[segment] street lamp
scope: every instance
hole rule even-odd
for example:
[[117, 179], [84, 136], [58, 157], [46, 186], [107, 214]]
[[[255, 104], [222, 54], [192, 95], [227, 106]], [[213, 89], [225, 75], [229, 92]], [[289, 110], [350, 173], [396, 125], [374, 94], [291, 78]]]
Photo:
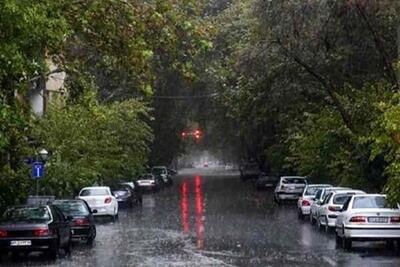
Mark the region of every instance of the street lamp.
[[39, 154], [41, 160], [44, 162], [46, 162], [49, 156], [49, 152], [45, 149], [41, 149], [38, 153], [38, 156]]

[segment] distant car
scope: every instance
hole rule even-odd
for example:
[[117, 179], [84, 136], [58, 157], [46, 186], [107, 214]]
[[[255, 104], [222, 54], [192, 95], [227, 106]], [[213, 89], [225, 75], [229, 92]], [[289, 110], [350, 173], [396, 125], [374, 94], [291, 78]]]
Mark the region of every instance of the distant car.
[[315, 223], [318, 217], [318, 211], [321, 204], [325, 198], [329, 193], [333, 191], [344, 190], [351, 190], [351, 188], [341, 187], [329, 187], [325, 188], [322, 188], [317, 190], [314, 200], [311, 204], [310, 209], [310, 213], [309, 220], [310, 218], [310, 223], [313, 224]]
[[233, 168], [233, 164], [229, 163], [225, 164], [225, 170], [233, 170], [234, 166]]
[[137, 181], [133, 181], [131, 182], [121, 182], [120, 185], [127, 185], [134, 191], [137, 196], [139, 203], [142, 203], [142, 189], [139, 185]]
[[311, 206], [315, 198], [316, 192], [317, 194], [318, 189], [332, 187], [331, 185], [327, 184], [308, 184], [304, 189], [303, 193], [302, 194], [299, 198], [297, 202], [298, 212], [298, 218], [303, 220], [305, 216], [309, 216], [311, 211]]
[[357, 194], [365, 194], [365, 192], [358, 190], [341, 190], [337, 191], [332, 191], [327, 195], [319, 208], [318, 213], [317, 224], [318, 228], [324, 227], [327, 232], [330, 228], [335, 228], [336, 219], [339, 213], [341, 212], [343, 205], [350, 196]]
[[142, 189], [143, 190], [150, 190], [154, 192], [156, 192], [160, 190], [160, 183], [153, 174], [149, 173], [142, 176], [137, 180], [138, 184]]
[[279, 181], [279, 177], [272, 176], [268, 176], [264, 174], [260, 174], [258, 178], [254, 183], [254, 185], [257, 190], [261, 190], [275, 187]]
[[66, 253], [70, 252], [71, 237], [70, 226], [70, 221], [56, 206], [50, 205], [25, 205], [23, 206], [16, 206], [8, 208], [4, 213], [0, 221], [0, 254], [11, 251], [16, 257], [19, 252], [28, 253], [34, 251], [46, 251], [51, 258], [56, 258], [62, 248]]
[[112, 193], [117, 200], [118, 202], [118, 206], [121, 207], [123, 206], [128, 207], [132, 207], [138, 204], [142, 203], [142, 196], [137, 190], [136, 192], [128, 185], [120, 184], [116, 184], [118, 185], [114, 185], [110, 186]]
[[307, 184], [307, 179], [306, 177], [296, 176], [284, 176], [282, 177], [281, 177], [275, 189], [274, 194], [274, 199], [276, 203], [280, 203], [283, 200], [297, 200], [301, 195], [304, 189]]
[[157, 178], [161, 178], [160, 180], [166, 185], [172, 185], [173, 183], [172, 177], [168, 171], [167, 167], [163, 166], [154, 166], [153, 168], [152, 166], [151, 173]]
[[72, 239], [79, 240], [85, 240], [88, 245], [91, 245], [95, 239], [96, 235], [96, 228], [94, 218], [91, 210], [87, 203], [83, 200], [79, 199], [72, 200], [54, 200], [52, 203], [62, 211], [64, 215], [72, 219], [71, 231]]
[[386, 207], [386, 196], [379, 194], [366, 194], [364, 195], [354, 195], [349, 198], [344, 205], [341, 212], [338, 216], [335, 224], [336, 236], [336, 241], [338, 245], [342, 245], [346, 249], [352, 249], [352, 241], [373, 241], [386, 240], [390, 246], [395, 240], [400, 248], [400, 209], [390, 209]]
[[101, 186], [97, 187], [86, 187], [81, 190], [78, 196], [79, 199], [85, 200], [93, 212], [95, 216], [99, 216], [104, 215], [113, 217], [112, 218], [114, 222], [118, 216], [118, 202], [112, 193], [110, 188], [107, 186]]
[[253, 179], [258, 178], [258, 177], [260, 174], [260, 168], [258, 164], [259, 163], [253, 162], [249, 163], [246, 163], [241, 165], [240, 168], [240, 177], [242, 180]]

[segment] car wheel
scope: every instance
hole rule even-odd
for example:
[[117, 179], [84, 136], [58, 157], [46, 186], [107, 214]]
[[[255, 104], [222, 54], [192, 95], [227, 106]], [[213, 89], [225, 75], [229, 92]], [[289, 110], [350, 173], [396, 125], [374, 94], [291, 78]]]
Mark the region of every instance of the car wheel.
[[329, 225], [328, 224], [328, 219], [329, 218], [325, 217], [325, 227], [324, 228], [326, 233], [329, 233], [330, 229]]
[[387, 239], [386, 244], [387, 249], [392, 250], [394, 249], [395, 245], [394, 246], [394, 241], [392, 240], [388, 240]]
[[70, 254], [71, 252], [71, 242], [72, 238], [70, 234], [68, 241], [63, 248], [64, 252], [66, 253], [64, 254]]
[[321, 223], [321, 222], [319, 217], [317, 217], [316, 222], [318, 231], [319, 230], [321, 230], [321, 226], [322, 228]]
[[96, 229], [97, 228], [93, 227], [92, 226], [90, 236], [88, 238], [86, 244], [90, 246], [92, 246], [96, 236]]
[[312, 213], [310, 213], [309, 218], [311, 225], [314, 225], [315, 223], [315, 221], [312, 215]]
[[298, 219], [303, 220], [304, 220], [304, 216], [300, 208], [298, 211]]
[[337, 234], [339, 233], [335, 232], [335, 236], [336, 246], [338, 247], [342, 247], [342, 238]]
[[345, 238], [343, 235], [342, 240], [342, 245], [345, 250], [351, 250], [352, 248], [352, 240], [349, 238]]
[[55, 245], [55, 246], [49, 249], [48, 253], [47, 253], [49, 258], [53, 260], [55, 260], [57, 257], [59, 253], [60, 243], [59, 245], [59, 240], [56, 240]]

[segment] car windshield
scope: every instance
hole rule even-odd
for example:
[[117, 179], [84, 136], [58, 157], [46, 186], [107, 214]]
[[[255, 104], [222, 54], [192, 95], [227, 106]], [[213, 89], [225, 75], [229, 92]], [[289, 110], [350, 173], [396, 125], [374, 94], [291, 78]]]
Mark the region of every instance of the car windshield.
[[351, 194], [338, 194], [334, 196], [333, 200], [333, 204], [343, 205], [346, 201], [347, 200], [350, 198]]
[[311, 196], [317, 195], [316, 194], [321, 187], [311, 186], [312, 187], [307, 187], [305, 192], [304, 195]]
[[89, 214], [89, 210], [87, 208], [85, 204], [80, 201], [57, 201], [57, 200], [52, 203], [59, 208], [64, 214], [68, 216], [87, 215]]
[[385, 208], [385, 197], [381, 196], [364, 196], [360, 197], [356, 197], [353, 202], [353, 208], [356, 209], [360, 209], [379, 208]]
[[306, 184], [306, 180], [301, 178], [283, 178], [282, 181], [282, 183], [287, 184]]
[[21, 221], [26, 222], [37, 222], [35, 221], [44, 222], [49, 221], [51, 218], [48, 208], [45, 206], [29, 206], [27, 207], [15, 207], [7, 209], [3, 215], [2, 220], [3, 221], [10, 221], [17, 222]]
[[90, 189], [84, 189], [80, 194], [80, 196], [100, 196], [109, 195], [108, 190], [104, 188], [99, 188], [93, 189], [94, 188]]

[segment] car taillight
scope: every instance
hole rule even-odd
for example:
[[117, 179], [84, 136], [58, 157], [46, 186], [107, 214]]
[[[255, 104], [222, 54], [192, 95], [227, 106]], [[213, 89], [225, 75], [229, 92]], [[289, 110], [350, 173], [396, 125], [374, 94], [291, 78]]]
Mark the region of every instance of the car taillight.
[[367, 219], [365, 218], [367, 217], [361, 216], [355, 216], [351, 218], [350, 221], [350, 222], [361, 223], [365, 223]]
[[106, 204], [111, 203], [112, 199], [111, 197], [107, 197], [104, 202]]
[[395, 216], [397, 217], [390, 217], [390, 223], [400, 223], [400, 216]]
[[48, 228], [36, 228], [38, 229], [34, 229], [34, 236], [47, 236], [51, 233], [50, 232]]
[[74, 219], [73, 224], [75, 226], [86, 226], [90, 225], [89, 220], [86, 218], [77, 218], [79, 219]]
[[0, 238], [4, 238], [8, 236], [6, 235], [8, 235], [6, 230], [1, 230], [0, 228]]
[[302, 202], [302, 206], [310, 206], [311, 205], [309, 201], [310, 200], [303, 200]]
[[342, 209], [340, 207], [336, 206], [328, 206], [328, 210], [334, 212], [340, 211]]

